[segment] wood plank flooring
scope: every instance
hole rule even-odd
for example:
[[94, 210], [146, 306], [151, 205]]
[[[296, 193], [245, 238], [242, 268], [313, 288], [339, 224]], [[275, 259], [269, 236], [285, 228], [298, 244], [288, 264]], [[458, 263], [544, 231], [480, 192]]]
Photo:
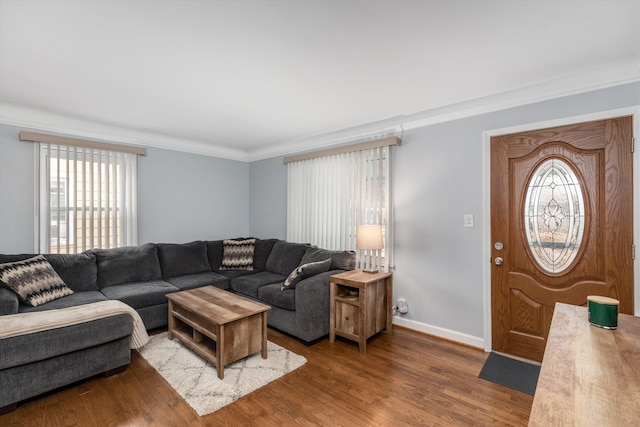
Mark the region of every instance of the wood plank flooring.
[[338, 338], [332, 343], [325, 339], [311, 346], [307, 346], [275, 330], [269, 329], [269, 340], [306, 357], [308, 361], [304, 366], [208, 416], [199, 417], [144, 359], [134, 351], [131, 366], [124, 372], [107, 378], [99, 376], [23, 403], [13, 412], [0, 416], [1, 426], [289, 426], [403, 426], [496, 425], [523, 426], [527, 424], [533, 400], [532, 396], [477, 378], [489, 353], [396, 326], [392, 337], [382, 332], [368, 340], [367, 355], [360, 355], [357, 344]]

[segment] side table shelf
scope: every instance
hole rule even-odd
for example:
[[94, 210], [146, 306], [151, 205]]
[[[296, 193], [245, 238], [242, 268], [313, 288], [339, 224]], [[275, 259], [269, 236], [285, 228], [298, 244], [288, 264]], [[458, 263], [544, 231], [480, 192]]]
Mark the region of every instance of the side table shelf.
[[330, 342], [334, 342], [336, 335], [358, 342], [361, 354], [366, 354], [366, 342], [368, 338], [383, 330], [390, 334], [392, 333], [391, 303], [392, 295], [392, 273], [367, 273], [360, 270], [355, 270], [331, 276], [330, 281]]

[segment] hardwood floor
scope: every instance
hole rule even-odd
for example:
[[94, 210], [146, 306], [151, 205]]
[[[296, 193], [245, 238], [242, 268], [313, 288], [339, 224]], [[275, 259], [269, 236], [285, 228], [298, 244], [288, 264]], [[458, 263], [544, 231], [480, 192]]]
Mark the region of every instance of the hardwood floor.
[[477, 378], [488, 353], [479, 350], [395, 326], [392, 337], [382, 332], [369, 340], [365, 357], [360, 354], [357, 344], [338, 338], [334, 344], [325, 339], [311, 346], [307, 346], [275, 330], [269, 329], [269, 340], [306, 357], [308, 361], [304, 366], [208, 416], [199, 417], [144, 360], [134, 351], [131, 365], [125, 372], [106, 378], [100, 376], [22, 403], [14, 412], [0, 416], [0, 425], [7, 426], [264, 426], [308, 425], [371, 426], [526, 425], [533, 401], [532, 396]]

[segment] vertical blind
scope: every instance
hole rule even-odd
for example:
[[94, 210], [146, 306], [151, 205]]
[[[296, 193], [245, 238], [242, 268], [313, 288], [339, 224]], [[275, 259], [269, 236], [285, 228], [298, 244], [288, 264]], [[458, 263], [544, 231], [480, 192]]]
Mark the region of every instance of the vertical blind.
[[41, 253], [78, 253], [91, 248], [110, 248], [137, 244], [137, 154], [71, 145], [54, 144], [41, 142], [39, 146], [39, 198], [38, 221], [39, 249]]
[[383, 232], [384, 250], [378, 252], [371, 258], [357, 254], [357, 268], [376, 268], [386, 272], [392, 264], [393, 251], [392, 238], [390, 158], [392, 151], [388, 145], [355, 151], [345, 152], [296, 161], [288, 162], [287, 241], [310, 243], [327, 249], [340, 250], [355, 250], [357, 225], [382, 225]]

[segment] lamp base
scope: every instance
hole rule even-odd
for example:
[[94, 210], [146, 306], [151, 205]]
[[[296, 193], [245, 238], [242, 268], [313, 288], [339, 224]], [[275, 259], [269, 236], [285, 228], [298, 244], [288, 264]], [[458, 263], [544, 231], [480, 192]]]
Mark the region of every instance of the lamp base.
[[376, 269], [363, 269], [362, 271], [366, 273], [372, 274], [377, 273], [380, 271]]

